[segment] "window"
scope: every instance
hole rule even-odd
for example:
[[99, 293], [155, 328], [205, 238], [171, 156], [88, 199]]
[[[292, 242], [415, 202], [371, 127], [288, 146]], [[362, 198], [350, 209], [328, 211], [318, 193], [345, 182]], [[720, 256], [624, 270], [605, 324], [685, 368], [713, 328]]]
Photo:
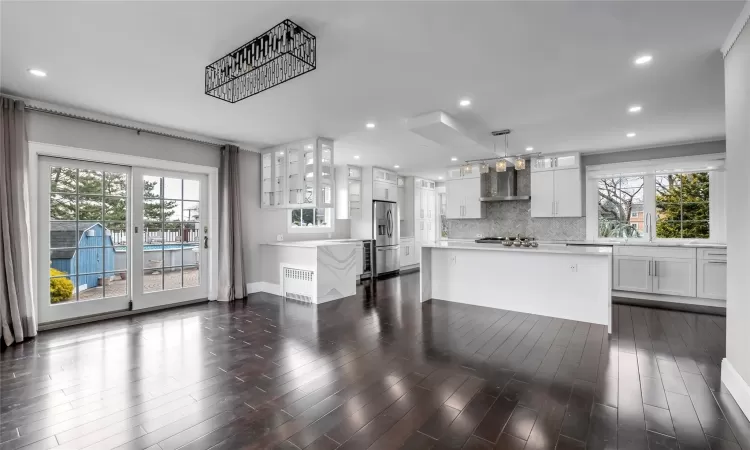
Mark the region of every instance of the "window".
[[632, 219], [637, 218], [639, 211], [643, 211], [644, 205], [644, 176], [630, 177], [606, 178], [598, 180], [598, 238], [642, 238], [642, 232], [639, 226]]
[[289, 230], [293, 232], [312, 232], [331, 231], [333, 228], [332, 219], [333, 221], [333, 208], [302, 208], [290, 210], [289, 219]]
[[672, 239], [706, 239], [710, 238], [709, 213], [709, 175], [707, 172], [681, 173], [655, 176], [656, 224], [656, 233], [654, 237]]
[[[595, 166], [587, 167], [587, 210], [597, 212], [586, 216], [586, 239], [635, 240], [709, 240], [713, 242], [724, 242], [726, 238], [725, 227], [725, 216], [726, 212], [724, 163], [722, 158], [701, 157], [693, 159], [685, 158]], [[683, 167], [676, 170], [672, 167]]]

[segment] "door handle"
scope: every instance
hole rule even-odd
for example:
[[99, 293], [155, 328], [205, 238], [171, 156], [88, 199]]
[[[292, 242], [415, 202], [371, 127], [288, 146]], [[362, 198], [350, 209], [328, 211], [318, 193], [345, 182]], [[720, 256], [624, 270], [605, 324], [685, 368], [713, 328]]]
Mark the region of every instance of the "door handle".
[[204, 248], [207, 249], [208, 247], [208, 237], [206, 236], [204, 236]]

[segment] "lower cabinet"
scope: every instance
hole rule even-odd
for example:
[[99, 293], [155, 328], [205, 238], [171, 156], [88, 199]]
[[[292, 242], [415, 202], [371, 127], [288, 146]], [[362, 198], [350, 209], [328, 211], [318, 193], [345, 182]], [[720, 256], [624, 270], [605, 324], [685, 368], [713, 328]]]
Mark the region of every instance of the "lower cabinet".
[[411, 239], [401, 239], [400, 244], [400, 266], [403, 267], [411, 266], [418, 263], [419, 259], [416, 253], [415, 241], [412, 237]]
[[725, 300], [726, 296], [726, 249], [703, 249], [672, 247], [641, 247], [629, 246], [614, 248], [613, 280], [613, 290], [637, 292], [686, 297], [694, 297]]
[[696, 296], [696, 264], [694, 259], [662, 258], [653, 258], [653, 293], [667, 295], [672, 295], [692, 297]]
[[726, 280], [727, 276], [726, 250], [704, 249], [699, 251], [697, 267], [697, 297], [725, 300], [726, 298], [727, 284]]
[[356, 253], [355, 262], [355, 266], [356, 276], [358, 277], [363, 274], [364, 258], [363, 242], [357, 242], [355, 245], [355, 255]]
[[614, 258], [614, 289], [618, 290], [638, 292], [652, 292], [653, 280], [651, 273], [652, 257], [624, 256], [620, 257], [618, 256]]

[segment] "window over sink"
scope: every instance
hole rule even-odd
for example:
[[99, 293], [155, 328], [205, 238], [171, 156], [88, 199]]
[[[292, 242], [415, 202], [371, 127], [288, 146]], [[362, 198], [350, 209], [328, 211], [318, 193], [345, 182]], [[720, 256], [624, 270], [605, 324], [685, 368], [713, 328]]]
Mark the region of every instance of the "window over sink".
[[587, 203], [589, 211], [596, 210], [596, 214], [587, 214], [587, 238], [611, 241], [630, 240], [669, 240], [725, 242], [725, 203], [724, 162], [721, 155], [705, 155], [703, 160], [680, 158], [624, 163], [587, 167]]

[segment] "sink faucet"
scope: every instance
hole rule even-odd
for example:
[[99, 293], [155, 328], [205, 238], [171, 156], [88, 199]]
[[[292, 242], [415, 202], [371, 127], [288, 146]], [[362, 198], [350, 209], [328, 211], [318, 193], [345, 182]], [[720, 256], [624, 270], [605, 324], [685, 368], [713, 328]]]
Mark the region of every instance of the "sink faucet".
[[645, 229], [648, 235], [648, 238], [649, 242], [652, 242], [652, 236], [651, 223], [652, 217], [650, 212], [647, 212], [645, 216]]

